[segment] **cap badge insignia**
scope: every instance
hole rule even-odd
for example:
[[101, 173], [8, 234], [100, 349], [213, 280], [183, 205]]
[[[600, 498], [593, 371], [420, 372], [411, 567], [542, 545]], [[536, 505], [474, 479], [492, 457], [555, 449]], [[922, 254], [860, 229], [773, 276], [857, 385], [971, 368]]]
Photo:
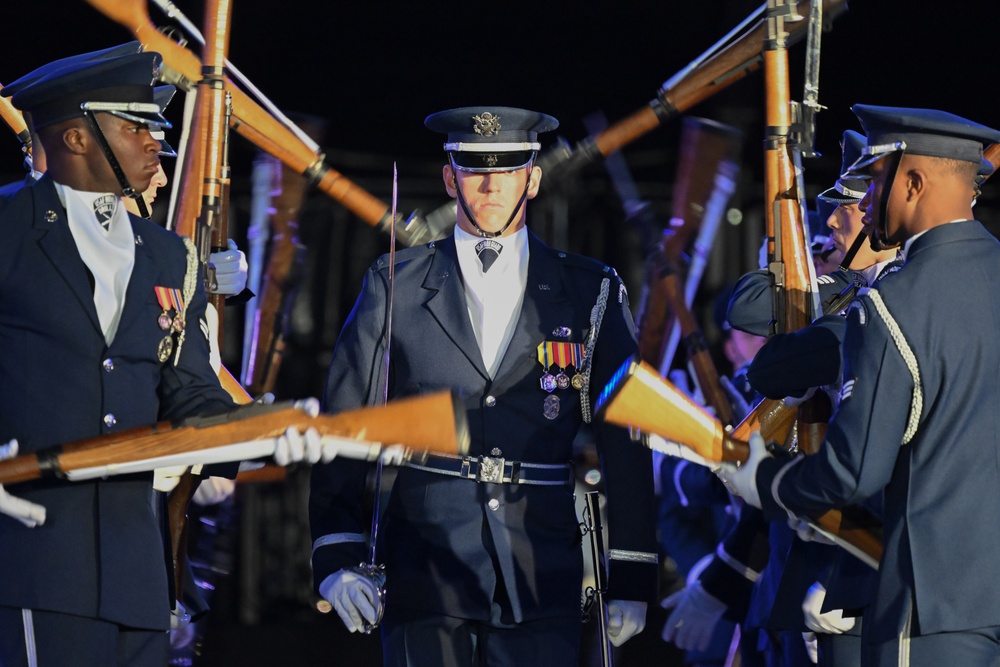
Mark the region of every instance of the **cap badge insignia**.
[[472, 117], [474, 124], [474, 129], [475, 133], [485, 137], [497, 135], [501, 128], [499, 116], [495, 116], [489, 112], [484, 112], [481, 116], [477, 115]]
[[488, 167], [495, 167], [498, 161], [498, 158], [496, 154], [489, 154], [484, 157], [484, 161]]

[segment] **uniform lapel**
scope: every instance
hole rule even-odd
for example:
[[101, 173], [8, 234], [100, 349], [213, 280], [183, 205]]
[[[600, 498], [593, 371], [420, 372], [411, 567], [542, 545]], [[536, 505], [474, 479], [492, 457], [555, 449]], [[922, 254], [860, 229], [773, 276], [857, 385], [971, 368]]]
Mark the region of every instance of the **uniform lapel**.
[[476, 370], [485, 380], [489, 379], [469, 316], [463, 284], [457, 259], [454, 238], [450, 237], [436, 242], [436, 249], [422, 287], [431, 292], [424, 304], [438, 323], [444, 333], [459, 348]]
[[501, 386], [508, 376], [519, 378], [523, 376], [524, 366], [537, 363], [537, 347], [541, 342], [551, 339], [553, 329], [560, 326], [572, 326], [572, 306], [559, 263], [553, 256], [553, 250], [544, 245], [529, 229], [529, 262], [526, 289], [516, 328], [496, 375], [495, 383]]
[[80, 255], [73, 237], [69, 229], [66, 211], [59, 198], [54, 185], [48, 176], [44, 176], [38, 183], [33, 186], [35, 203], [33, 227], [38, 235], [38, 246], [48, 258], [56, 272], [63, 278], [98, 332], [102, 332], [94, 300], [93, 291], [87, 269]]

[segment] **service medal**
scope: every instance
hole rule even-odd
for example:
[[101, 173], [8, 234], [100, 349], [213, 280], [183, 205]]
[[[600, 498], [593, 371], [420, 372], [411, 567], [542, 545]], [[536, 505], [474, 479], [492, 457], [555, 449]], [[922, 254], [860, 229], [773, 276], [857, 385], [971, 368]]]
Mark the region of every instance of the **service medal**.
[[556, 377], [546, 372], [540, 379], [540, 385], [543, 390], [550, 393], [554, 391], [557, 387], [557, 382]]
[[550, 420], [554, 420], [558, 417], [560, 409], [560, 400], [558, 396], [554, 395], [548, 395], [543, 402], [543, 415]]
[[580, 373], [576, 373], [571, 380], [571, 385], [574, 389], [579, 390], [583, 390], [585, 386], [586, 381], [584, 375]]
[[166, 362], [170, 357], [173, 350], [174, 342], [172, 336], [168, 334], [160, 342], [158, 346], [157, 356], [159, 361], [162, 363]]
[[569, 387], [571, 383], [570, 377], [563, 372], [559, 372], [555, 377], [556, 383], [559, 389], [565, 389]]
[[182, 314], [178, 313], [178, 314], [173, 320], [173, 331], [179, 333], [183, 330], [185, 326], [185, 322]]
[[172, 320], [165, 309], [158, 318], [158, 324], [161, 329], [165, 331], [169, 330], [172, 325]]

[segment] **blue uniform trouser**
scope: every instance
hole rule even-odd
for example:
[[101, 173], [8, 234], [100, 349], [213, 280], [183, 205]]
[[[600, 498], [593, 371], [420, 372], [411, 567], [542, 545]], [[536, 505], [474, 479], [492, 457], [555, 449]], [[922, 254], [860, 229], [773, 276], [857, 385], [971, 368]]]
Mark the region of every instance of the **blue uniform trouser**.
[[132, 667], [164, 667], [168, 661], [169, 635], [166, 631], [132, 629], [102, 620], [52, 612], [5, 607], [0, 607], [0, 664], [4, 667], [67, 667], [71, 666]]
[[862, 659], [862, 640], [859, 635], [843, 634], [828, 634], [818, 633], [817, 637], [818, 641], [818, 667], [860, 667]]
[[931, 634], [875, 644], [866, 645], [863, 664], [867, 667], [937, 667], [948, 665], [967, 667], [1000, 667], [1000, 627], [989, 627], [972, 630]]
[[582, 629], [580, 617], [556, 617], [514, 624], [475, 621], [433, 614], [406, 613], [405, 618], [391, 615], [388, 610], [382, 625], [383, 658], [385, 667], [523, 667], [527, 665], [543, 665], [547, 667], [577, 667]]

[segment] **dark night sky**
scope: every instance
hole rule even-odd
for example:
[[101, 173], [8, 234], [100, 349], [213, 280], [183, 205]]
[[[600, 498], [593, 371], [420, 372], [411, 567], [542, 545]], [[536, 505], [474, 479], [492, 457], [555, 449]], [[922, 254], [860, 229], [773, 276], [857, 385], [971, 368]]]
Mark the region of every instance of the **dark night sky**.
[[[441, 141], [421, 127], [424, 115], [443, 108], [483, 102], [537, 108], [561, 119], [560, 133], [573, 143], [587, 135], [580, 118], [599, 108], [614, 122], [650, 101], [661, 84], [748, 15], [760, 3], [744, 0], [683, 2], [626, 0], [587, 3], [554, 1], [518, 4], [440, 0], [433, 2], [319, 2], [315, 0], [234, 0], [230, 59], [283, 110], [312, 113], [331, 120], [326, 145], [396, 158], [436, 156]], [[848, 109], [853, 102], [944, 108], [989, 125], [1000, 125], [1000, 111], [990, 107], [992, 41], [999, 9], [992, 0], [954, 0], [944, 3], [921, 0], [851, 0], [849, 10], [824, 37], [820, 100], [830, 108], [819, 117], [819, 149], [835, 155], [841, 130], [855, 125]], [[129, 40], [129, 32], [80, 0], [38, 0], [5, 6], [0, 82], [10, 81], [48, 60]], [[691, 111], [708, 115], [730, 101], [759, 96], [763, 81], [759, 73], [733, 86], [726, 95]], [[647, 148], [675, 143], [677, 128], [663, 128], [640, 141]], [[9, 157], [0, 159], [0, 170], [17, 169], [16, 145], [8, 134], [0, 146]], [[203, 22], [201, 2], [177, 0], [176, 4], [199, 26]], [[803, 47], [792, 49], [793, 71], [801, 69]], [[155, 6], [148, 11], [157, 26], [169, 23]], [[793, 96], [801, 98], [801, 79], [792, 75]], [[751, 124], [741, 128], [753, 139], [762, 129]]]

